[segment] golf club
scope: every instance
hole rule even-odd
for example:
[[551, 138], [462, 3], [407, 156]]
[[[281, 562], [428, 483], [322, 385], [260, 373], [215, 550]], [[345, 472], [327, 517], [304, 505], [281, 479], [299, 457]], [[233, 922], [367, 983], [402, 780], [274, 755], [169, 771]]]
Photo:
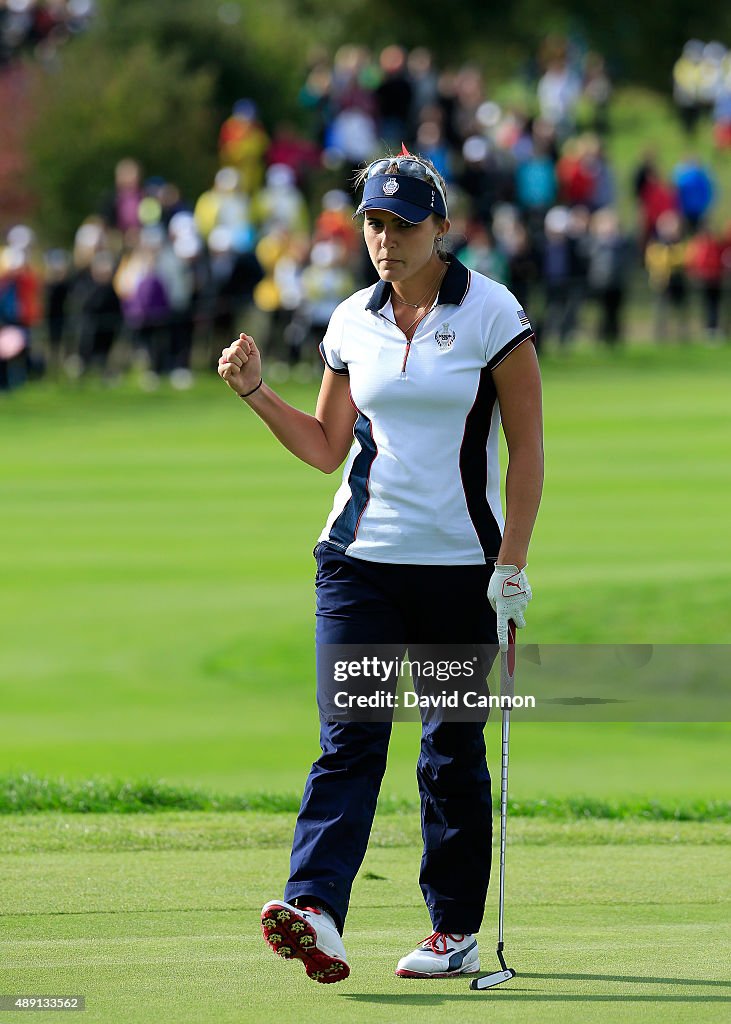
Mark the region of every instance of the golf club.
[[500, 828], [499, 916], [497, 954], [502, 970], [471, 980], [470, 986], [471, 990], [483, 990], [491, 988], [506, 981], [515, 976], [515, 970], [507, 967], [504, 957], [504, 918], [505, 872], [509, 744], [511, 699], [514, 695], [515, 651], [515, 627], [511, 620], [508, 624], [508, 650], [500, 653], [501, 660], [500, 679], [501, 698], [506, 696], [510, 699], [502, 708], [502, 750], [501, 773]]

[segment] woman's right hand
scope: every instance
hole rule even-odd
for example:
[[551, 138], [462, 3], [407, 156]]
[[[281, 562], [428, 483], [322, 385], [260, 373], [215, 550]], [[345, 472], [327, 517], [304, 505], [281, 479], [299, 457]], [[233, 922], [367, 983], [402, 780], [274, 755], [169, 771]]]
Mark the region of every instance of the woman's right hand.
[[253, 338], [241, 332], [238, 340], [223, 350], [219, 359], [217, 371], [220, 377], [239, 395], [244, 395], [256, 388], [262, 378], [261, 365], [261, 357]]

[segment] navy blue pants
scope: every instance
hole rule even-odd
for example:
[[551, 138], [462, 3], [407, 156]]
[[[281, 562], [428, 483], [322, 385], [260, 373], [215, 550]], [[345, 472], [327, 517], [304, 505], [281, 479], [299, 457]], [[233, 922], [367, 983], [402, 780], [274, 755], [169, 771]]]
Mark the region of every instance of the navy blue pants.
[[[496, 619], [486, 596], [492, 565], [462, 566], [395, 565], [369, 562], [344, 555], [323, 543], [315, 548], [317, 605], [316, 638], [319, 651], [324, 644], [381, 644], [409, 646], [409, 657], [414, 658], [417, 644], [496, 644]], [[490, 774], [486, 765], [483, 720], [476, 722], [424, 720], [417, 770], [424, 847], [419, 882], [436, 932], [477, 933], [482, 920], [491, 866], [492, 810]], [[285, 900], [307, 895], [323, 901], [332, 908], [342, 932], [347, 913], [352, 884], [365, 855], [387, 758], [391, 722], [330, 721], [321, 716], [320, 741], [322, 754], [311, 767], [297, 820]]]

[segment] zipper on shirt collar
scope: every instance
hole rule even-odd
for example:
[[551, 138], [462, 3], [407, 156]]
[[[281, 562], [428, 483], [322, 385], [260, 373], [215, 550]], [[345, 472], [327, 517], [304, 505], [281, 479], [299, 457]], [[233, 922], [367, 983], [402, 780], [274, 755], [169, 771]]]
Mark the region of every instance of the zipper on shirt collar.
[[406, 340], [404, 355], [400, 375], [400, 379], [404, 380], [407, 379], [407, 363], [413, 339], [418, 328], [426, 317], [435, 309], [438, 304], [436, 299], [432, 306], [417, 320], [411, 325], [410, 330], [413, 328], [412, 339], [408, 337], [395, 321], [386, 316], [383, 312], [378, 312], [381, 317], [391, 323], [403, 334]]
[[401, 378], [406, 378], [406, 368], [408, 357], [410, 352], [411, 344], [411, 339], [407, 339], [401, 371]]

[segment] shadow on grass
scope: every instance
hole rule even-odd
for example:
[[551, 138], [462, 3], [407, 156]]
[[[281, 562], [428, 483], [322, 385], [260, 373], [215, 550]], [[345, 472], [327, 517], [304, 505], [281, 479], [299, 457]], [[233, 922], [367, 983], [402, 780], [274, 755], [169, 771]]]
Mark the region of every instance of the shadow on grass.
[[[714, 986], [731, 988], [731, 981], [717, 980], [706, 980], [699, 978], [660, 978], [641, 976], [586, 974], [535, 972], [518, 972], [519, 977], [534, 979], [552, 979], [586, 981], [612, 981], [639, 984], [686, 985]], [[475, 975], [479, 977], [484, 975]]]
[[[499, 999], [503, 1001], [571, 1003], [575, 1002], [604, 1003], [618, 1002], [627, 1003], [731, 1003], [731, 996], [701, 995], [686, 996], [662, 995], [612, 995], [542, 994], [529, 989], [523, 990], [497, 988], [491, 991], [491, 998]], [[378, 995], [361, 993], [343, 994], [342, 998], [357, 1002], [387, 1005], [392, 1004], [417, 1008], [438, 1005], [479, 998], [479, 993], [464, 992], [459, 994], [421, 995]]]
[[[534, 989], [520, 987], [519, 983], [506, 987], [501, 986], [489, 991], [494, 998], [527, 1002], [589, 1002], [678, 1003], [731, 1003], [731, 982], [693, 978], [663, 978], [640, 976], [561, 973], [526, 973], [517, 974], [518, 979], [535, 979], [597, 982], [620, 982], [634, 984], [723, 987], [730, 990], [728, 995], [709, 995], [639, 994], [623, 992], [615, 994], [574, 994], [541, 993]], [[343, 998], [357, 1002], [380, 1004], [408, 1004], [414, 1007], [431, 1006], [458, 1001], [474, 999], [475, 995], [469, 992], [410, 993], [406, 992], [397, 994], [342, 993]], [[487, 975], [487, 971], [476, 974], [453, 979], [455, 983], [464, 983]]]

